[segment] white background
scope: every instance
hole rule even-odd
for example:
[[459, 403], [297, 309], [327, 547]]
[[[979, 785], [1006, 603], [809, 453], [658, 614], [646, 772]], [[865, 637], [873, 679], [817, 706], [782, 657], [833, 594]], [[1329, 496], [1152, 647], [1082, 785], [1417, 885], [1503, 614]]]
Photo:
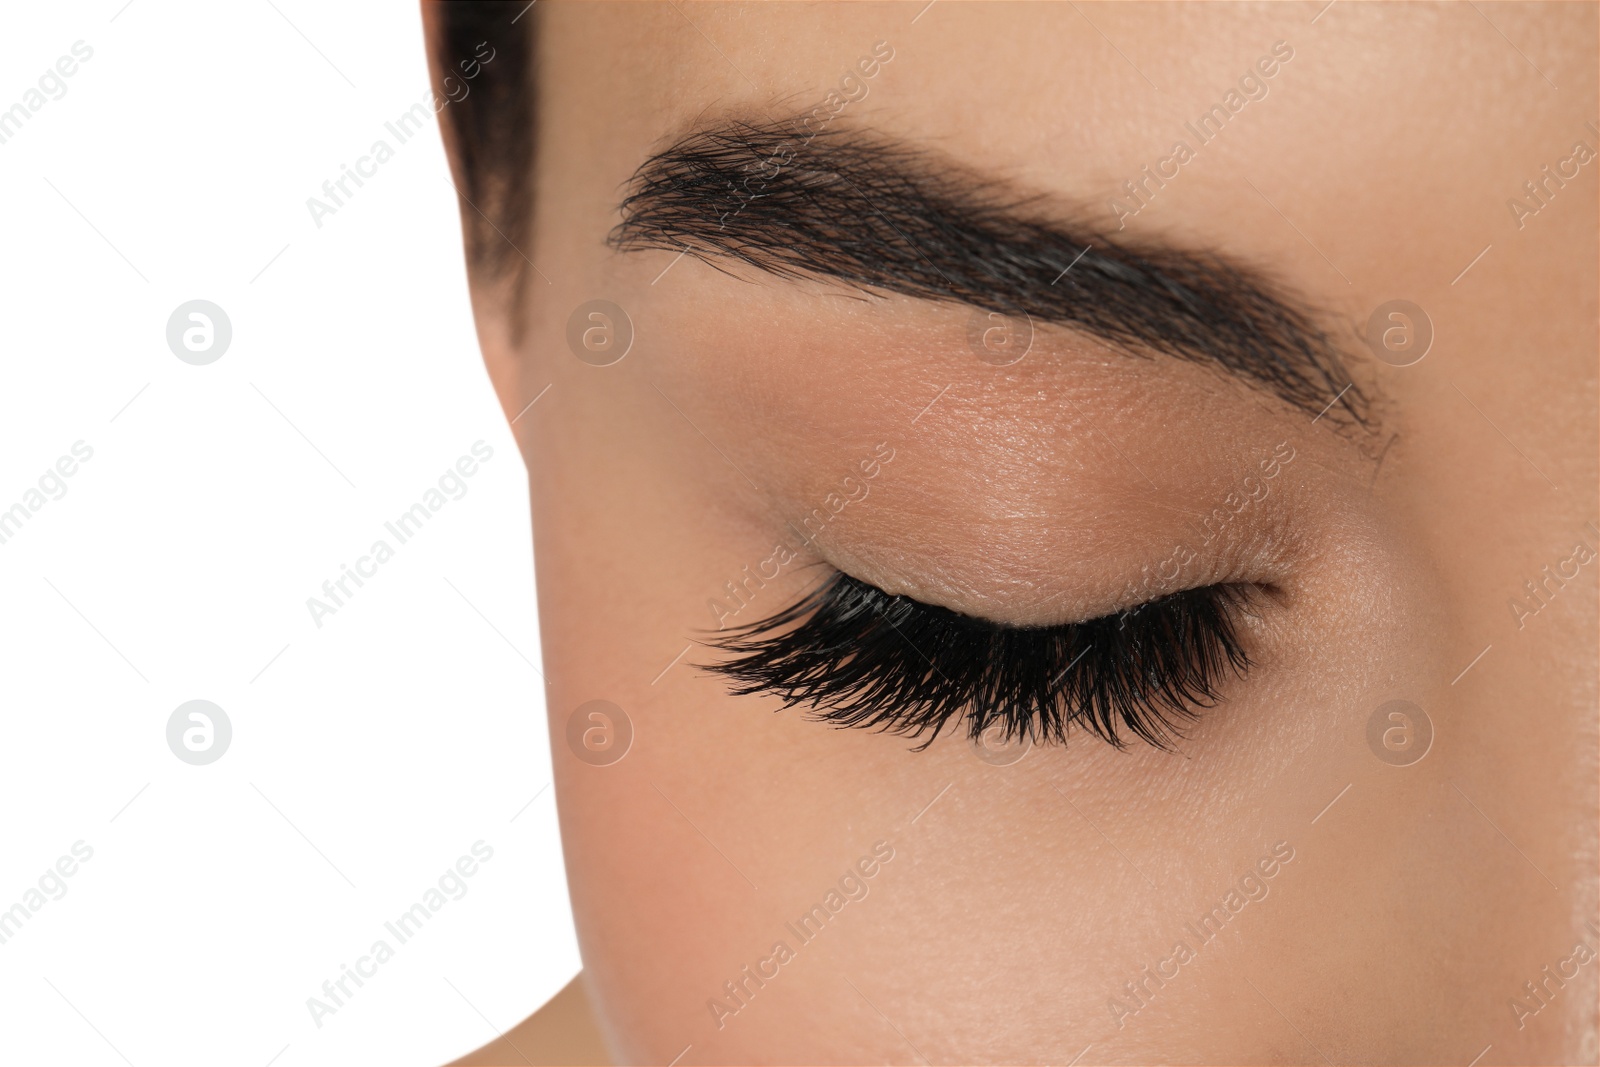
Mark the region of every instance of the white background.
[[[4, 198], [0, 512], [19, 502], [78, 440], [94, 453], [0, 548], [0, 642], [5, 670], [0, 772], [0, 911], [18, 903], [78, 840], [94, 853], [0, 948], [0, 1061], [96, 1065], [440, 1063], [493, 1038], [551, 997], [579, 968], [559, 851], [544, 723], [524, 469], [481, 367], [467, 304], [455, 203], [435, 123], [402, 145], [383, 129], [429, 91], [416, 6], [385, 8], [258, 0], [221, 4], [110, 0], [87, 5], [15, 5], [0, 41], [0, 111], [12, 107], [80, 40], [94, 53], [0, 148], [0, 193]], [[190, 699], [215, 701], [232, 720], [232, 743], [216, 763], [192, 767], [167, 748], [167, 718]], [[216, 363], [193, 367], [167, 348], [167, 317], [192, 298], [217, 303], [232, 321], [232, 344]], [[480, 439], [494, 454], [408, 544], [384, 530]], [[384, 930], [481, 839], [494, 853], [410, 942]], [[305, 202], [382, 137], [396, 153], [318, 229]], [[318, 628], [305, 602], [382, 537], [396, 554]], [[382, 937], [396, 954], [317, 1027], [306, 1003]]]

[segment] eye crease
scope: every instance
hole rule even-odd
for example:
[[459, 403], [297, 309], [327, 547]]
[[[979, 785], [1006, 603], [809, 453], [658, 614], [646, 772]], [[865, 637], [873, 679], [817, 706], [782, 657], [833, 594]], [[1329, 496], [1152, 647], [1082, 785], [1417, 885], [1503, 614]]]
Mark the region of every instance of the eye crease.
[[839, 571], [790, 607], [708, 643], [731, 657], [700, 668], [727, 677], [733, 695], [770, 694], [838, 728], [874, 729], [922, 740], [919, 752], [960, 719], [973, 742], [994, 727], [1009, 739], [1062, 744], [1075, 727], [1121, 749], [1133, 738], [1167, 751], [1182, 737], [1181, 727], [1219, 702], [1222, 684], [1252, 667], [1237, 630], [1237, 619], [1258, 589], [1244, 584], [1218, 584], [1171, 593], [1118, 613], [1076, 623], [1028, 627], [1003, 625], [884, 591]]

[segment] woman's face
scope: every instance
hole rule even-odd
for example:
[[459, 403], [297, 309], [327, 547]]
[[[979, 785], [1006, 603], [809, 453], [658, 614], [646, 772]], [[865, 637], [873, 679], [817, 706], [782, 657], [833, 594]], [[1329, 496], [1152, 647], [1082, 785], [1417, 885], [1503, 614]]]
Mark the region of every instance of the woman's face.
[[[986, 5], [946, 4], [540, 6], [535, 240], [524, 337], [509, 345], [502, 310], [481, 306], [489, 364], [529, 465], [556, 782], [574, 907], [592, 996], [618, 1056], [652, 1062], [1472, 1062], [1592, 1061], [1594, 1029], [1596, 570], [1594, 7]], [[933, 741], [819, 723], [773, 694], [733, 695], [707, 639], [777, 615], [838, 570], [879, 590], [1013, 627], [1083, 623], [1182, 590], [1226, 584], [1246, 597], [1226, 610], [1248, 667], [1213, 672], [1215, 698], [1165, 751], [1131, 735], [1122, 751], [1077, 728], [1060, 744], [973, 744], [958, 722]], [[1122, 623], [1123, 685], [1157, 685], [1167, 664], [1217, 645], [1146, 615]], [[919, 629], [898, 658], [902, 688], [979, 671]], [[606, 764], [606, 719], [589, 718], [595, 699], [621, 708], [633, 734], [624, 758]], [[1338, 352], [1315, 373], [1289, 353], [1314, 321]], [[640, 191], [630, 248], [608, 244], [624, 195]], [[851, 669], [851, 650], [817, 648], [813, 684]], [[651, 156], [687, 144], [671, 160], [629, 185]], [[1154, 267], [1121, 288], [1134, 248]], [[1178, 263], [1199, 305], [1171, 288]], [[1049, 311], [988, 316], [997, 302]], [[1086, 233], [1083, 264], [1061, 240]]]

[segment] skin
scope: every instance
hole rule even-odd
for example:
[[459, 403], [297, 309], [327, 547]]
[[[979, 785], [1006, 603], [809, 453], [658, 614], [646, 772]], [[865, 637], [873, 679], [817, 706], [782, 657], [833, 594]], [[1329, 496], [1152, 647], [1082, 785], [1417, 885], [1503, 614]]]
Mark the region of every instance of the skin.
[[[514, 425], [529, 471], [552, 748], [568, 874], [591, 999], [617, 1062], [698, 1063], [1053, 1062], [1118, 1063], [1467, 1063], [1596, 1062], [1596, 960], [1520, 1021], [1509, 1002], [1595, 935], [1595, 561], [1521, 623], [1507, 602], [1596, 535], [1596, 163], [1519, 229], [1505, 202], [1584, 139], [1596, 86], [1594, 6], [1224, 5], [972, 5], [541, 5], [536, 220], [525, 334], [514, 342], [504, 295], [475, 277], [480, 336], [497, 393]], [[781, 114], [817, 102], [879, 40], [895, 52], [841, 120], [923, 144], [1057, 202], [1098, 208], [1280, 40], [1295, 56], [1127, 227], [1256, 263], [1331, 315], [1354, 377], [1379, 400], [1374, 431], [1343, 430], [1195, 365], [1128, 357], [1057, 326], [1040, 330], [1026, 359], [1004, 368], [976, 360], [966, 340], [968, 309], [712, 267], [665, 252], [618, 254], [605, 246], [625, 181], [648, 155], [708, 116]], [[958, 733], [920, 752], [895, 735], [833, 730], [695, 669], [725, 583], [769, 557], [785, 526], [819, 506], [881, 441], [894, 452], [857, 502], [729, 622], [751, 622], [788, 605], [832, 566], [891, 591], [1005, 622], [1071, 622], [1129, 606], [1128, 582], [1158, 564], [1285, 441], [1294, 457], [1198, 556], [1192, 584], [1232, 580], [1266, 587], [1241, 626], [1255, 666], [1188, 729], [1179, 754], [1079, 737], [996, 767]], [[1359, 340], [1371, 310], [1399, 297], [1424, 307], [1436, 333], [1428, 356], [1403, 369], [1378, 362]], [[637, 335], [626, 358], [602, 369], [575, 359], [564, 337], [572, 309], [599, 297], [626, 308]], [[571, 754], [567, 717], [593, 698], [620, 705], [635, 731], [625, 759], [597, 768]], [[1426, 757], [1406, 767], [1381, 762], [1366, 741], [1373, 711], [1396, 698], [1419, 705], [1435, 731]], [[894, 854], [809, 944], [787, 929], [882, 840]], [[707, 1006], [782, 939], [795, 954], [735, 1014]], [[1263, 889], [1208, 943], [1185, 929], [1254, 871]], [[1182, 941], [1195, 957], [1137, 1002], [1124, 991]]]

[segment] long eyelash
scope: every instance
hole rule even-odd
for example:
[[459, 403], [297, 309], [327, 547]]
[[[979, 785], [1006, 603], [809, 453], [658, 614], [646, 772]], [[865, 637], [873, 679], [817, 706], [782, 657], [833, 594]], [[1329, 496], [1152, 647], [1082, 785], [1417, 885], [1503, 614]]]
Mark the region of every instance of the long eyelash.
[[1007, 739], [1062, 743], [1074, 725], [1122, 749], [1129, 735], [1168, 750], [1200, 709], [1215, 706], [1221, 684], [1251, 667], [1235, 628], [1235, 614], [1248, 601], [1252, 586], [1216, 585], [1174, 593], [1121, 613], [1079, 623], [1042, 627], [1008, 627], [886, 592], [838, 572], [792, 607], [708, 642], [733, 658], [702, 667], [731, 679], [734, 694], [772, 693], [788, 707], [807, 706], [814, 717], [838, 727], [873, 728], [924, 740], [919, 751], [962, 714], [972, 741], [998, 725]]

